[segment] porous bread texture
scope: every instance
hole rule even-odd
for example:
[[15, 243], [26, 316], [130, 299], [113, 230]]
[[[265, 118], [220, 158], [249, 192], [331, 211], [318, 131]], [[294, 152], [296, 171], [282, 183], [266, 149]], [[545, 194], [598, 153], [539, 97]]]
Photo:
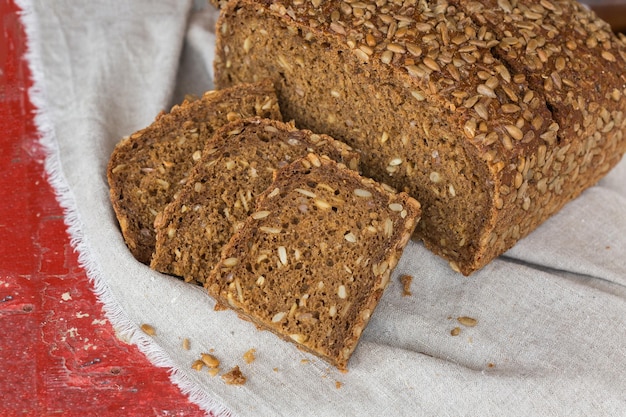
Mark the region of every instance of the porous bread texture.
[[296, 344], [304, 350], [319, 356], [341, 369], [346, 369], [348, 361], [384, 290], [405, 246], [412, 234], [420, 215], [420, 204], [405, 193], [396, 194], [372, 180], [326, 158], [310, 154], [277, 172], [274, 182], [258, 199], [256, 210], [232, 238], [225, 248], [220, 262], [213, 271], [205, 285], [211, 295], [260, 327]]
[[174, 106], [169, 113], [160, 113], [151, 125], [125, 138], [119, 142], [112, 153], [107, 169], [107, 176], [110, 188], [110, 198], [125, 241], [133, 256], [142, 263], [149, 264], [155, 247], [155, 233], [153, 225], [155, 219], [166, 205], [171, 201], [185, 181], [192, 167], [199, 158], [206, 142], [210, 139], [217, 128], [237, 119], [254, 116], [282, 119], [272, 83], [266, 80], [253, 84], [244, 84], [218, 91], [208, 91], [198, 100], [185, 100], [182, 104]]
[[202, 155], [177, 199], [167, 206], [155, 224], [157, 230], [156, 249], [150, 266], [157, 271], [183, 277], [187, 281], [193, 281], [202, 284], [219, 260], [222, 248], [254, 209], [256, 197], [270, 185], [275, 170], [311, 152], [327, 155], [340, 162], [344, 162], [354, 169], [358, 169], [359, 155], [346, 145], [335, 140], [328, 136], [297, 129], [291, 124], [265, 119], [253, 118], [231, 123], [218, 130], [203, 151]]
[[517, 0], [376, 2], [325, 1], [321, 2], [232, 0], [222, 11], [217, 28], [216, 85], [223, 87], [267, 76], [274, 81], [283, 114], [299, 126], [326, 133], [362, 151], [362, 173], [409, 193], [423, 204], [423, 218], [415, 231], [430, 249], [449, 260], [452, 268], [468, 275], [508, 249], [563, 206], [605, 175], [621, 158], [626, 149], [626, 74], [626, 50], [624, 40], [615, 36], [607, 24], [573, 0]]

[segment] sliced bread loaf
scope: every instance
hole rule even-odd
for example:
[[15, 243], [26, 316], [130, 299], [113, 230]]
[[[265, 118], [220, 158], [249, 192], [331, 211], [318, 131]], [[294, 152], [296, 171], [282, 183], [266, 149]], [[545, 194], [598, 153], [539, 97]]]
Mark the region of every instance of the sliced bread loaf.
[[208, 144], [177, 199], [167, 206], [159, 220], [155, 224], [157, 230], [156, 249], [151, 265], [154, 270], [183, 277], [187, 281], [203, 283], [219, 259], [222, 248], [254, 209], [256, 197], [270, 185], [275, 170], [312, 151], [327, 155], [335, 160], [344, 162], [354, 169], [358, 169], [358, 155], [347, 146], [327, 136], [296, 129], [293, 125], [266, 119], [247, 119], [229, 124], [217, 131], [213, 139]]
[[149, 265], [155, 244], [154, 220], [185, 182], [191, 168], [198, 159], [205, 144], [212, 136], [215, 130], [231, 121], [246, 117], [257, 116], [282, 119], [271, 82], [262, 82], [255, 84], [244, 84], [218, 91], [207, 92], [199, 100], [186, 100], [180, 105], [174, 106], [170, 113], [159, 115], [151, 125], [125, 138], [115, 148], [108, 163], [107, 175], [110, 188], [110, 198], [125, 241], [131, 252], [139, 261]]
[[273, 78], [283, 114], [299, 126], [328, 134], [363, 152], [363, 174], [410, 193], [422, 203], [424, 214], [416, 232], [434, 252], [448, 259], [453, 268], [469, 275], [515, 244], [587, 187], [593, 185], [619, 161], [626, 150], [626, 43], [591, 12], [574, 0], [393, 1], [298, 1], [232, 0], [222, 9], [217, 31], [216, 84], [222, 87], [263, 77]]
[[327, 158], [310, 154], [278, 172], [274, 181], [258, 200], [256, 209], [224, 249], [221, 260], [206, 283], [209, 294], [231, 307], [263, 329], [267, 329], [306, 350], [323, 358], [339, 368], [344, 369], [388, 282], [391, 274], [420, 217], [420, 204], [405, 193], [395, 194], [377, 183]]

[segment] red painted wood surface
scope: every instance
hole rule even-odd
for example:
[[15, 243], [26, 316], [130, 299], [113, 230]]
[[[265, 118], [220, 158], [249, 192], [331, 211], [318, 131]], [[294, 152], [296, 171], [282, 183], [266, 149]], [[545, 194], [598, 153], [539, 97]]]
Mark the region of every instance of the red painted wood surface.
[[154, 367], [136, 347], [127, 344], [117, 338], [93, 292], [93, 287], [77, 261], [77, 255], [70, 245], [62, 212], [46, 179], [42, 165], [43, 153], [37, 142], [37, 131], [33, 123], [33, 107], [28, 98], [29, 72], [23, 57], [25, 46], [25, 35], [18, 19], [18, 10], [12, 0], [0, 0], [0, 150], [0, 416], [199, 416], [206, 415], [171, 383], [166, 369]]

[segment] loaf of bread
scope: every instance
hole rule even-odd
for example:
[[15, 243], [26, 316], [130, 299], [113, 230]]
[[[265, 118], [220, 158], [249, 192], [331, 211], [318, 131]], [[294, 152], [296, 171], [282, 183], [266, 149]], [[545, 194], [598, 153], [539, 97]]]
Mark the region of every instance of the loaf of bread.
[[206, 282], [207, 291], [222, 303], [229, 306], [260, 327], [268, 330], [310, 352], [323, 358], [339, 368], [344, 369], [388, 282], [390, 275], [413, 232], [420, 215], [420, 204], [405, 193], [395, 194], [372, 180], [360, 177], [358, 173], [324, 157], [309, 155], [278, 171], [275, 180], [259, 198], [255, 211], [225, 247], [221, 260]]
[[296, 129], [293, 125], [272, 120], [253, 118], [230, 123], [219, 129], [208, 143], [176, 200], [169, 204], [155, 223], [157, 235], [155, 252], [150, 266], [157, 271], [183, 277], [187, 281], [193, 281], [202, 284], [219, 260], [222, 248], [254, 209], [256, 198], [270, 185], [275, 170], [311, 152], [325, 154], [358, 170], [359, 155], [346, 145], [327, 136]]
[[122, 140], [115, 148], [108, 164], [107, 175], [110, 188], [110, 198], [125, 241], [131, 252], [139, 262], [149, 264], [155, 245], [154, 220], [185, 182], [191, 168], [199, 158], [205, 144], [212, 136], [216, 129], [232, 121], [245, 117], [257, 116], [281, 119], [276, 96], [271, 82], [264, 81], [257, 84], [246, 84], [223, 90], [207, 92], [199, 100], [186, 100], [180, 105], [174, 106], [169, 114], [160, 114], [152, 124]]
[[626, 49], [624, 40], [612, 33], [608, 25], [573, 0], [391, 1], [297, 1], [231, 0], [222, 10], [217, 29], [216, 86], [224, 87], [265, 77], [273, 79], [284, 116], [298, 126], [329, 134], [361, 151], [363, 174], [407, 192], [421, 202], [424, 215], [415, 232], [432, 251], [448, 259], [452, 268], [468, 275], [505, 251], [607, 173], [626, 151]]

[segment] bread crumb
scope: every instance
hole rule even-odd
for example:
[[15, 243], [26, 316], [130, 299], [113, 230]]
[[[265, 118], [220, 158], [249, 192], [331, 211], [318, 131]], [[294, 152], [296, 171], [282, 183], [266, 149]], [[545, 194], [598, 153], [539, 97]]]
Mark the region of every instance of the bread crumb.
[[465, 316], [462, 316], [457, 318], [457, 321], [461, 324], [467, 327], [472, 327], [476, 326], [477, 322], [477, 320], [473, 318]]
[[450, 332], [451, 336], [457, 336], [459, 335], [461, 330], [460, 327], [454, 327]]
[[219, 372], [219, 368], [210, 368], [208, 371], [208, 372], [211, 377], [215, 377]]
[[246, 383], [246, 378], [241, 372], [237, 365], [226, 373], [221, 376], [224, 382], [228, 385], [242, 385]]
[[190, 350], [190, 340], [188, 338], [184, 338], [182, 342], [182, 346], [184, 350]]
[[404, 274], [400, 276], [400, 280], [403, 286], [403, 296], [411, 296], [412, 294], [410, 290], [410, 288], [412, 281], [413, 277], [412, 276], [407, 274]]
[[192, 363], [191, 368], [197, 371], [200, 371], [204, 366], [205, 365], [204, 362], [198, 359], [199, 360], [196, 360]]
[[201, 360], [207, 367], [211, 368], [215, 368], [219, 367], [220, 362], [214, 355], [207, 353], [202, 353], [201, 356]]
[[277, 367], [273, 368], [274, 373], [275, 372], [278, 372], [280, 370], [278, 369], [280, 368]]
[[141, 330], [146, 334], [150, 336], [152, 336], [156, 335], [156, 331], [154, 327], [148, 324], [145, 323], [141, 325]]
[[336, 388], [339, 389], [341, 388], [343, 384], [339, 381], [336, 381], [335, 384]]
[[256, 349], [252, 348], [248, 350], [248, 351], [244, 353], [243, 358], [247, 364], [249, 364], [255, 361], [256, 357], [255, 355]]
[[305, 364], [309, 363], [311, 361], [308, 359], [301, 359], [300, 363]]

